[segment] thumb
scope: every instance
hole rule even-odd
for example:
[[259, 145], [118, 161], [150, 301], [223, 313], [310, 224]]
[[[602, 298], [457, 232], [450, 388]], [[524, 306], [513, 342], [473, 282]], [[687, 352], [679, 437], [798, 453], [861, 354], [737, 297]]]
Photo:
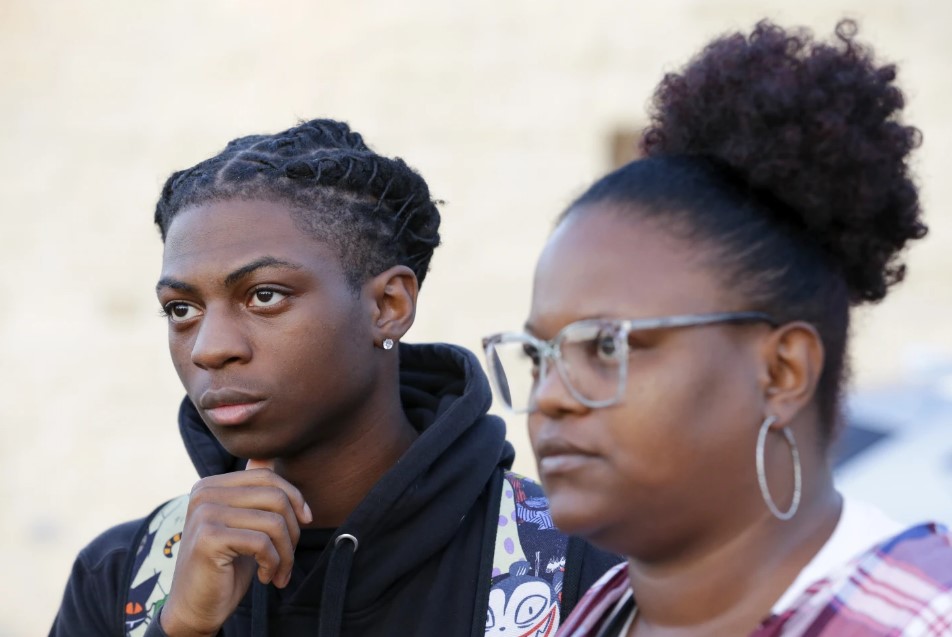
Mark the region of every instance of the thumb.
[[273, 459], [249, 459], [246, 466], [246, 470], [261, 469], [268, 469], [273, 471], [275, 467], [275, 463]]

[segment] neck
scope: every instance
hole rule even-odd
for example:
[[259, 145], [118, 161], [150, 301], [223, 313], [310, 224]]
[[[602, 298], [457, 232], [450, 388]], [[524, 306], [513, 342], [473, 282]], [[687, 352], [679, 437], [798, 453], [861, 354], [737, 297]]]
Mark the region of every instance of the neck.
[[334, 528], [339, 527], [386, 472], [391, 469], [419, 435], [405, 416], [397, 395], [395, 400], [388, 401], [388, 408], [365, 411], [365, 416], [343, 428], [342, 436], [313, 445], [304, 452], [291, 458], [276, 459], [275, 471], [298, 488], [311, 508], [314, 518], [309, 528]]
[[775, 519], [768, 511], [740, 532], [731, 534], [720, 542], [715, 542], [705, 551], [660, 562], [647, 562], [634, 557], [629, 558], [630, 579], [638, 605], [639, 629], [650, 635], [679, 635], [732, 636], [749, 634], [770, 614], [773, 605], [830, 537], [839, 519], [841, 501], [827, 470], [804, 496], [799, 511], [793, 519], [785, 522]]

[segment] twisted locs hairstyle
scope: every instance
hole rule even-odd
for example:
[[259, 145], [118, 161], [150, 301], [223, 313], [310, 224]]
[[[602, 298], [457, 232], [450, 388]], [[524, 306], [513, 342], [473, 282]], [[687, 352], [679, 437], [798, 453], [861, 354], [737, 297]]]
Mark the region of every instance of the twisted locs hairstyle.
[[253, 135], [232, 140], [221, 153], [188, 169], [173, 173], [165, 183], [153, 217], [165, 241], [171, 222], [182, 209], [205, 203], [233, 199], [261, 199], [289, 204], [297, 226], [336, 250], [349, 283], [356, 289], [369, 278], [397, 264], [410, 267], [422, 285], [433, 252], [439, 244], [440, 214], [423, 178], [400, 158], [385, 158], [369, 149], [359, 134], [350, 130], [348, 124], [324, 118], [310, 121], [273, 135]]
[[840, 392], [847, 374], [846, 353], [850, 305], [882, 300], [889, 286], [902, 280], [906, 270], [897, 256], [908, 241], [925, 236], [927, 229], [920, 219], [919, 195], [908, 170], [908, 156], [921, 140], [919, 131], [897, 121], [905, 100], [894, 84], [896, 67], [875, 65], [871, 51], [855, 42], [856, 23], [841, 21], [832, 44], [816, 42], [807, 30], [787, 31], [764, 20], [748, 35], [737, 33], [714, 40], [680, 72], [666, 75], [654, 95], [652, 121], [641, 142], [646, 156], [600, 179], [564, 213], [562, 219], [601, 202], [655, 223], [698, 246], [742, 308], [767, 312], [781, 322], [804, 321], [815, 326], [824, 344], [825, 360], [816, 395], [825, 442], [829, 443], [839, 419]]

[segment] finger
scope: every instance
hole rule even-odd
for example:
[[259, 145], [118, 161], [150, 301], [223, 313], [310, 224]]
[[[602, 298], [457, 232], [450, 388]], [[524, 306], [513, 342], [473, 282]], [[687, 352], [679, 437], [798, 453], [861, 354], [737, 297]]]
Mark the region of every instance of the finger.
[[232, 563], [240, 556], [248, 556], [254, 559], [257, 566], [257, 576], [263, 584], [271, 583], [281, 571], [282, 563], [280, 552], [273, 542], [271, 537], [265, 532], [243, 528], [220, 527], [213, 532], [206, 533], [202, 539], [205, 551], [213, 558], [217, 556]]
[[307, 525], [313, 521], [312, 511], [305, 501], [299, 489], [283, 478], [270, 470], [264, 469], [247, 469], [243, 471], [233, 472], [208, 477], [201, 480], [193, 486], [191, 497], [195, 497], [199, 492], [207, 488], [228, 488], [261, 486], [280, 489], [285, 495], [300, 522]]
[[[293, 527], [289, 527], [285, 517], [275, 512], [252, 509], [235, 508], [208, 503], [196, 512], [197, 521], [194, 530], [203, 552], [211, 556], [220, 555], [234, 557], [234, 551], [241, 555], [254, 555], [259, 564], [259, 578], [263, 572], [261, 564], [264, 564], [270, 580], [283, 587], [290, 578], [294, 560], [294, 551], [299, 532], [296, 527], [296, 521], [292, 518]], [[277, 561], [262, 562], [258, 560], [258, 553], [243, 552], [228, 544], [229, 533], [233, 530], [245, 530], [267, 535], [269, 543], [277, 555]], [[259, 547], [253, 546], [256, 551], [260, 551]]]
[[189, 502], [188, 516], [202, 523], [216, 523], [220, 520], [245, 519], [240, 517], [240, 512], [263, 513], [280, 516], [295, 546], [300, 536], [300, 523], [286, 492], [280, 488], [271, 486], [233, 487], [218, 487], [204, 486], [194, 490]]
[[[303, 523], [307, 524], [313, 521], [313, 515], [310, 508], [300, 493], [298, 489], [282, 478], [281, 479], [294, 491], [289, 491], [288, 495], [296, 512]], [[249, 459], [246, 464], [245, 471], [253, 471], [261, 469], [274, 472], [275, 467], [275, 463], [274, 459]]]

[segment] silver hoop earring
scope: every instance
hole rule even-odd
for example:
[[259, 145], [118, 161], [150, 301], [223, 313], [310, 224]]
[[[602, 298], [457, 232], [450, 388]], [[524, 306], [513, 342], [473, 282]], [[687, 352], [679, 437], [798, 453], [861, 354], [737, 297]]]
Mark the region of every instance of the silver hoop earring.
[[394, 347], [394, 342], [392, 338], [387, 338], [382, 342], [382, 346], [384, 350], [390, 350]]
[[772, 497], [767, 482], [765, 467], [765, 441], [770, 428], [776, 421], [776, 416], [767, 416], [761, 425], [758, 436], [756, 452], [756, 466], [758, 479], [762, 497], [769, 510], [778, 520], [785, 521], [790, 520], [797, 512], [800, 502], [802, 490], [802, 476], [798, 448], [792, 432], [786, 427], [780, 429], [790, 447], [794, 470], [794, 490], [792, 502], [789, 509], [784, 512], [780, 511]]

